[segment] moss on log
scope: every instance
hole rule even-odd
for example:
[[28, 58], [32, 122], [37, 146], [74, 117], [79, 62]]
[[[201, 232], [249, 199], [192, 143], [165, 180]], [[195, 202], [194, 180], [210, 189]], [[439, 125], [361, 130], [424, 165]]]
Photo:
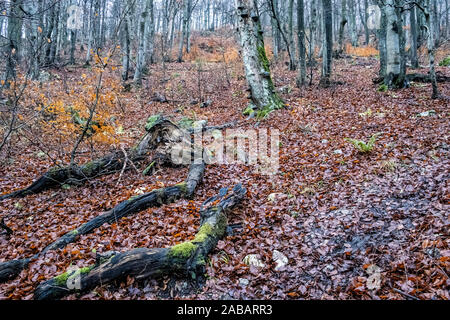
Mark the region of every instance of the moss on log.
[[134, 162], [138, 162], [146, 159], [149, 151], [162, 147], [166, 147], [181, 141], [184, 137], [184, 133], [175, 124], [161, 116], [151, 116], [145, 127], [146, 133], [136, 146], [126, 151], [127, 156], [121, 151], [115, 151], [100, 159], [93, 160], [81, 166], [54, 167], [49, 170], [29, 186], [23, 189], [1, 196], [0, 200], [12, 198], [18, 198], [37, 193], [66, 184], [81, 183], [99, 176], [110, 174], [120, 171], [124, 165], [124, 161], [128, 160]]
[[62, 236], [52, 243], [47, 246], [40, 252], [30, 258], [7, 261], [0, 264], [0, 282], [16, 277], [30, 262], [49, 251], [63, 248], [68, 244], [76, 241], [79, 236], [89, 233], [106, 223], [113, 223], [126, 216], [131, 215], [149, 208], [171, 203], [181, 198], [191, 199], [196, 188], [202, 179], [204, 173], [205, 165], [203, 162], [199, 164], [192, 164], [190, 168], [188, 176], [185, 182], [176, 185], [154, 190], [148, 193], [123, 201], [112, 209], [96, 217]]
[[229, 195], [227, 189], [222, 189], [218, 196], [212, 201], [208, 201], [208, 204], [217, 203], [217, 204], [201, 210], [201, 225], [197, 234], [194, 239], [168, 248], [159, 248], [153, 249], [139, 248], [115, 255], [104, 263], [94, 266], [85, 267], [78, 272], [74, 271], [64, 273], [40, 284], [35, 291], [34, 298], [38, 300], [58, 299], [72, 293], [86, 291], [114, 280], [123, 278], [129, 275], [141, 279], [153, 276], [160, 276], [164, 274], [177, 274], [194, 277], [204, 273], [207, 255], [213, 250], [226, 231], [227, 221], [227, 212], [244, 198], [246, 191], [241, 185], [236, 185]]

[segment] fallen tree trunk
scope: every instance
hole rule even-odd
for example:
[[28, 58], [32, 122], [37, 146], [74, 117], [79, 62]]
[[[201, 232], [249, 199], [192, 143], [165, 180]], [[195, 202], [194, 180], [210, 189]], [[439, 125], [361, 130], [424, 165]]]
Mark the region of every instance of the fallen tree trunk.
[[[68, 244], [74, 242], [81, 235], [87, 234], [106, 223], [111, 223], [116, 222], [121, 218], [141, 211], [149, 208], [171, 203], [181, 198], [191, 199], [197, 186], [202, 180], [205, 168], [204, 160], [198, 161], [192, 161], [190, 167], [187, 179], [182, 183], [176, 185], [158, 189], [142, 195], [133, 197], [120, 203], [112, 209], [96, 217], [77, 228], [67, 233], [43, 249], [43, 250], [31, 257], [23, 259], [18, 259], [0, 263], [0, 283], [15, 277], [32, 261], [51, 250], [64, 248]], [[185, 140], [183, 131], [178, 131], [178, 127], [168, 120], [162, 119], [158, 126], [161, 129], [149, 131], [146, 137], [148, 141], [147, 145], [159, 145], [158, 151], [161, 156], [165, 158], [170, 159], [167, 155], [172, 151], [171, 147], [179, 146], [178, 141], [186, 142], [190, 149], [193, 145]]]
[[40, 252], [29, 258], [7, 261], [0, 264], [0, 282], [8, 280], [17, 276], [31, 261], [36, 259], [49, 251], [63, 248], [68, 244], [74, 242], [81, 235], [87, 234], [106, 223], [112, 223], [117, 222], [120, 218], [125, 217], [149, 208], [171, 203], [181, 198], [191, 199], [197, 186], [202, 179], [205, 167], [204, 161], [200, 164], [192, 164], [186, 181], [177, 185], [154, 190], [149, 193], [134, 197], [124, 201], [105, 213], [96, 217], [77, 228], [67, 233], [46, 247]]
[[137, 146], [128, 150], [126, 155], [123, 151], [116, 151], [100, 159], [91, 161], [81, 166], [67, 167], [58, 167], [52, 168], [28, 187], [2, 196], [0, 196], [0, 200], [24, 197], [31, 194], [35, 194], [64, 184], [79, 184], [96, 177], [103, 175], [111, 174], [120, 171], [124, 166], [124, 162], [127, 160], [134, 162], [145, 160], [149, 151], [155, 149], [163, 144], [178, 142], [183, 138], [183, 132], [175, 124], [161, 116], [157, 115], [149, 118], [146, 125], [146, 133]]
[[237, 185], [229, 196], [227, 195], [228, 189], [222, 189], [218, 196], [209, 199], [205, 204], [210, 206], [206, 209], [202, 208], [200, 213], [201, 223], [199, 230], [194, 239], [168, 248], [160, 248], [154, 249], [140, 248], [117, 254], [100, 264], [87, 267], [74, 271], [68, 271], [39, 285], [35, 291], [34, 298], [38, 300], [51, 299], [58, 299], [75, 292], [82, 292], [129, 275], [140, 279], [172, 273], [195, 277], [204, 273], [207, 255], [214, 249], [220, 239], [225, 235], [227, 223], [227, 211], [236, 205], [244, 198], [246, 191], [241, 185]]

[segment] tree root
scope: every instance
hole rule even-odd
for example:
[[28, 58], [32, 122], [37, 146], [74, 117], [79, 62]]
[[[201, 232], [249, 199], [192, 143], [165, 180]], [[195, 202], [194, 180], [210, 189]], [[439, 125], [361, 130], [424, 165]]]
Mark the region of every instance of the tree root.
[[236, 205], [244, 198], [246, 191], [241, 185], [237, 185], [228, 196], [228, 189], [222, 189], [218, 196], [211, 198], [205, 202], [204, 206], [210, 205], [207, 209], [201, 208], [201, 224], [195, 239], [167, 248], [159, 248], [153, 249], [139, 248], [115, 255], [100, 264], [91, 266], [75, 271], [69, 271], [40, 284], [35, 291], [34, 298], [38, 300], [51, 299], [58, 299], [75, 292], [82, 292], [123, 277], [130, 275], [140, 279], [172, 273], [185, 275], [193, 277], [204, 273], [207, 255], [214, 249], [220, 239], [225, 235], [227, 223], [227, 211]]

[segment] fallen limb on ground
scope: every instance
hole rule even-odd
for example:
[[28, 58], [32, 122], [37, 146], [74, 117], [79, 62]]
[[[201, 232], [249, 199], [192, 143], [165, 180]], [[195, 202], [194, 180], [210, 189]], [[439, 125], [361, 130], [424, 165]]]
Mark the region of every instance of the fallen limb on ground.
[[[188, 176], [185, 182], [176, 185], [154, 190], [148, 193], [125, 200], [112, 209], [96, 217], [74, 230], [67, 233], [46, 247], [40, 252], [29, 258], [11, 260], [6, 262], [0, 263], [0, 282], [15, 278], [32, 261], [51, 250], [64, 248], [68, 244], [74, 242], [81, 235], [87, 234], [106, 223], [112, 223], [122, 218], [149, 208], [171, 203], [181, 198], [192, 198], [197, 186], [202, 180], [205, 168], [204, 160], [198, 159], [191, 163]], [[162, 119], [158, 126], [158, 130], [150, 131], [146, 138], [150, 141], [147, 145], [154, 145], [158, 144], [162, 147], [158, 149], [162, 157], [170, 158], [163, 154], [171, 152], [171, 147], [175, 145], [180, 141], [184, 139], [182, 132], [175, 132], [179, 128], [168, 120]], [[162, 140], [165, 144], [160, 144]], [[190, 141], [188, 147], [191, 147]]]
[[149, 208], [171, 203], [181, 198], [191, 199], [197, 186], [202, 179], [205, 167], [204, 163], [199, 164], [192, 164], [186, 181], [177, 185], [151, 191], [151, 192], [123, 201], [111, 210], [100, 215], [85, 223], [76, 229], [67, 233], [46, 247], [40, 252], [30, 258], [18, 259], [0, 263], [0, 282], [16, 277], [31, 261], [36, 259], [49, 251], [63, 248], [70, 243], [75, 242], [80, 235], [87, 234], [106, 223], [112, 223], [117, 221], [123, 217], [131, 215]]
[[160, 248], [154, 249], [140, 248], [117, 254], [113, 256], [103, 263], [64, 273], [39, 285], [35, 291], [34, 298], [39, 300], [48, 299], [58, 299], [75, 292], [82, 292], [129, 275], [141, 279], [153, 276], [159, 276], [170, 273], [181, 274], [194, 277], [204, 273], [207, 255], [213, 250], [226, 231], [227, 221], [227, 211], [240, 202], [246, 194], [246, 189], [239, 184], [228, 195], [228, 189], [222, 189], [219, 195], [208, 200], [204, 205], [209, 207], [200, 211], [201, 224], [198, 232], [194, 239], [168, 248]]
[[2, 196], [0, 196], [0, 200], [12, 198], [18, 198], [33, 194], [39, 193], [48, 189], [60, 186], [66, 184], [79, 184], [96, 177], [117, 172], [124, 168], [124, 162], [127, 160], [133, 163], [147, 159], [149, 151], [168, 144], [173, 144], [179, 142], [184, 138], [185, 133], [177, 126], [170, 121], [161, 116], [157, 115], [149, 118], [146, 125], [146, 133], [137, 145], [125, 152], [118, 150], [100, 159], [91, 161], [81, 166], [54, 167], [49, 170], [28, 187]]

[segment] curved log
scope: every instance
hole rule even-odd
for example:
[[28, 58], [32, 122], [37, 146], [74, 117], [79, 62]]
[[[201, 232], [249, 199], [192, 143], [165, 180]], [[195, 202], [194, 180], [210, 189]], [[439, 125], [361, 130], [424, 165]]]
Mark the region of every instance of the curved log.
[[[106, 223], [112, 223], [122, 218], [149, 208], [171, 203], [176, 200], [182, 198], [191, 199], [197, 186], [203, 178], [205, 167], [204, 160], [200, 161], [193, 161], [190, 166], [188, 177], [184, 182], [176, 185], [158, 189], [142, 195], [133, 197], [120, 203], [112, 209], [96, 217], [77, 228], [65, 234], [39, 252], [31, 257], [23, 259], [17, 259], [0, 263], [0, 283], [17, 276], [33, 260], [51, 250], [64, 248], [68, 244], [74, 242], [81, 235], [87, 234]], [[170, 160], [169, 154], [174, 146], [179, 146], [179, 142], [184, 143], [190, 148], [192, 145], [185, 136], [185, 132], [181, 130], [174, 124], [170, 121], [160, 116], [150, 117], [146, 127], [147, 133], [140, 143], [135, 149], [137, 154], [142, 154], [151, 146], [157, 149], [156, 152]]]
[[115, 255], [103, 263], [76, 270], [68, 271], [39, 285], [35, 291], [34, 298], [38, 300], [58, 299], [75, 292], [82, 292], [123, 277], [130, 275], [139, 279], [173, 273], [195, 277], [204, 273], [207, 255], [214, 249], [220, 239], [225, 235], [227, 224], [227, 211], [240, 202], [246, 194], [246, 189], [239, 185], [235, 186], [231, 194], [228, 194], [228, 189], [222, 189], [218, 196], [208, 199], [204, 205], [210, 205], [207, 209], [203, 208], [200, 213], [201, 223], [199, 230], [194, 239], [168, 248], [159, 248], [153, 249], [139, 248]]
[[46, 247], [40, 252], [29, 258], [13, 260], [0, 263], [0, 283], [17, 276], [33, 260], [49, 251], [63, 248], [68, 244], [76, 241], [79, 236], [89, 233], [106, 223], [112, 223], [118, 221], [120, 218], [131, 215], [149, 208], [171, 203], [181, 198], [191, 199], [197, 186], [203, 178], [205, 167], [204, 162], [197, 164], [195, 163], [191, 165], [188, 176], [185, 182], [176, 185], [155, 190], [139, 196], [133, 197], [120, 203], [112, 209], [96, 217], [77, 228], [65, 234], [55, 241]]
[[[96, 177], [114, 173], [121, 170], [124, 166], [124, 162], [127, 160], [127, 156], [121, 151], [115, 151], [102, 158], [91, 161], [81, 166], [53, 167], [29, 186], [23, 189], [1, 196], [0, 200], [24, 197], [31, 194], [39, 193], [48, 189], [60, 186], [64, 184], [79, 184]], [[137, 146], [127, 150], [128, 158], [129, 161], [136, 162], [146, 159], [148, 152], [166, 144], [172, 144], [181, 141], [184, 137], [184, 132], [169, 120], [160, 115], [149, 117], [145, 127], [146, 133], [141, 139]]]

